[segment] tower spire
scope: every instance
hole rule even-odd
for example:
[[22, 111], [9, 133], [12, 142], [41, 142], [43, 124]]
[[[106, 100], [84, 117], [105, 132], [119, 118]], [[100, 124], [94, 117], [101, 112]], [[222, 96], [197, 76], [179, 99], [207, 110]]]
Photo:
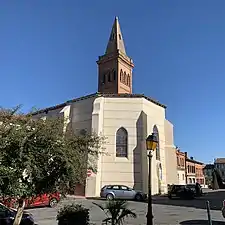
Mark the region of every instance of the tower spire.
[[112, 28], [111, 32], [107, 46], [105, 53], [105, 54], [114, 53], [118, 51], [118, 50], [122, 53], [126, 55], [126, 52], [124, 43], [121, 30], [120, 27], [118, 17], [115, 17], [115, 19]]
[[117, 93], [115, 94], [125, 93], [132, 94], [132, 70], [134, 66], [132, 59], [126, 55], [126, 52], [122, 35], [118, 19], [118, 17], [115, 17], [107, 47], [104, 55], [100, 56], [99, 57], [97, 62], [98, 66], [98, 92], [105, 93]]

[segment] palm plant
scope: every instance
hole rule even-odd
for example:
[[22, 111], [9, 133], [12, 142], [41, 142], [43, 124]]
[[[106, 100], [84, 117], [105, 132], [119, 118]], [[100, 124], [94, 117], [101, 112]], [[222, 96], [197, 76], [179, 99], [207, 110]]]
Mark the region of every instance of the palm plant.
[[129, 217], [136, 218], [137, 216], [136, 214], [129, 209], [127, 207], [127, 202], [124, 200], [108, 200], [104, 206], [93, 202], [93, 204], [97, 206], [106, 214], [107, 218], [102, 221], [103, 222], [107, 224], [116, 225], [123, 225], [124, 223], [125, 218]]

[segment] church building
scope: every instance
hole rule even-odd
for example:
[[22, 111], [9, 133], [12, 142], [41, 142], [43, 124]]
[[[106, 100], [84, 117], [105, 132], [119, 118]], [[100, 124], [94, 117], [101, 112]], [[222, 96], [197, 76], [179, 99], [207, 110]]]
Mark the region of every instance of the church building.
[[166, 106], [155, 100], [142, 94], [134, 94], [132, 91], [132, 85], [133, 79], [132, 72], [134, 65], [133, 61], [126, 53], [125, 44], [117, 16], [114, 21], [106, 49], [105, 54], [99, 57], [97, 62], [98, 68], [98, 92], [72, 100], [66, 101], [65, 103], [44, 109], [37, 112], [36, 116], [46, 117], [57, 114], [62, 114], [72, 126], [73, 132], [78, 132], [82, 130], [89, 132], [94, 132], [105, 137], [106, 141], [103, 146], [106, 154], [101, 154], [96, 163], [97, 169], [97, 173], [91, 173], [87, 177], [85, 187], [78, 193], [87, 197], [96, 197], [100, 195], [101, 188], [105, 185], [113, 184], [118, 185], [120, 184], [128, 186], [137, 190], [141, 190], [146, 193], [148, 192], [148, 161], [145, 141], [147, 136], [154, 132], [158, 139], [159, 143], [156, 150], [153, 152], [151, 177], [152, 175], [152, 194], [164, 193], [167, 192], [167, 184], [178, 183], [177, 177], [176, 158], [176, 149], [174, 145], [173, 134], [173, 125], [166, 118]]

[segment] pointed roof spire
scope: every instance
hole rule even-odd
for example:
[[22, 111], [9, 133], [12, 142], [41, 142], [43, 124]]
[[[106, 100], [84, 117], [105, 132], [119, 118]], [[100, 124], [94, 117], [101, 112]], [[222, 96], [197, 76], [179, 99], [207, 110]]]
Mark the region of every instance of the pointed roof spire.
[[110, 53], [117, 52], [117, 50], [119, 50], [124, 54], [126, 55], [126, 52], [124, 43], [120, 27], [118, 19], [118, 17], [115, 17], [114, 23], [113, 25], [109, 39], [106, 50], [106, 54]]

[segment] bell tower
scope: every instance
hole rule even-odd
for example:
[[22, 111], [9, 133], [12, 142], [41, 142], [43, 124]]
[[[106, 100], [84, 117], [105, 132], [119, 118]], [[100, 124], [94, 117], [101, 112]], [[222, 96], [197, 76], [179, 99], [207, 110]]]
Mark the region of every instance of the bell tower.
[[98, 92], [105, 93], [111, 93], [116, 94], [125, 93], [132, 94], [132, 70], [134, 66], [133, 62], [131, 58], [127, 56], [125, 48], [124, 42], [119, 23], [117, 16], [114, 21], [113, 25], [107, 46], [106, 50], [104, 55], [100, 56], [97, 62], [98, 66]]

